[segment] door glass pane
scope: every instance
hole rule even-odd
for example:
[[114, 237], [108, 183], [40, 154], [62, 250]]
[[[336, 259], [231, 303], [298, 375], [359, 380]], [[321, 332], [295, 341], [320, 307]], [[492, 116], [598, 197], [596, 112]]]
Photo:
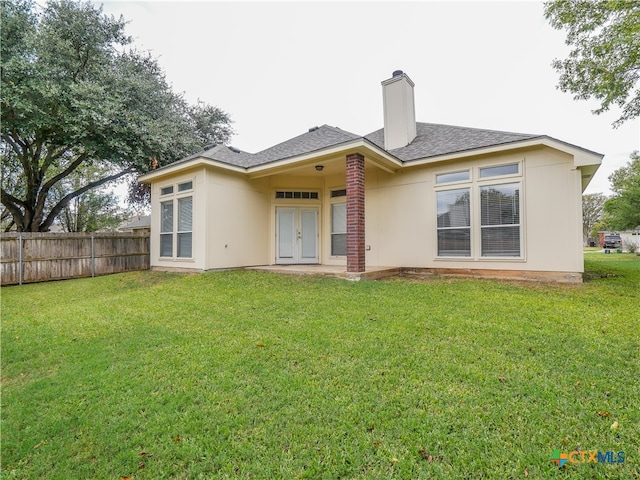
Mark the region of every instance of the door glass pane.
[[291, 211], [286, 211], [278, 210], [278, 256], [281, 258], [294, 258], [294, 244], [295, 240], [294, 223], [294, 213]]
[[302, 243], [301, 252], [302, 258], [307, 259], [315, 259], [317, 256], [317, 249], [316, 245], [317, 237], [317, 211], [303, 211], [301, 213], [301, 222], [302, 232], [301, 239]]

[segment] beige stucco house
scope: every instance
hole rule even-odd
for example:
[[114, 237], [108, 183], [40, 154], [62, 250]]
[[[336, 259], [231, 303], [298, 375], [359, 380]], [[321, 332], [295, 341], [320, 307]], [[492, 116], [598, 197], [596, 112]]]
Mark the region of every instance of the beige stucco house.
[[414, 84], [406, 74], [399, 70], [383, 82], [384, 128], [363, 136], [324, 125], [253, 155], [226, 145], [215, 146], [142, 176], [139, 181], [152, 184], [151, 263], [153, 269], [195, 271], [281, 264], [310, 264], [335, 265], [355, 274], [377, 267], [397, 267], [428, 272], [442, 272], [579, 282], [583, 271], [581, 195], [602, 161], [602, 155], [544, 135], [534, 135], [415, 122]]

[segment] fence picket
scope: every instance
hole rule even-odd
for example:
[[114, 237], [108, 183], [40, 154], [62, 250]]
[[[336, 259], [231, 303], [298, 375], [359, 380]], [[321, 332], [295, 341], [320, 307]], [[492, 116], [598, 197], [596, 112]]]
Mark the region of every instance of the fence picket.
[[0, 237], [0, 285], [9, 285], [84, 277], [90, 277], [127, 271], [150, 269], [149, 244], [149, 233], [105, 233], [99, 232], [91, 234], [73, 233], [22, 233], [3, 233]]

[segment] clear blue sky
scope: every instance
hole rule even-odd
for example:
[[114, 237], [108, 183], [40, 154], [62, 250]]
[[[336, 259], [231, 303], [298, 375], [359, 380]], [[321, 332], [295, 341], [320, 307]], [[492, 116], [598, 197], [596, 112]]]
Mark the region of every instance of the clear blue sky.
[[400, 68], [415, 82], [416, 114], [418, 121], [548, 135], [606, 155], [604, 161], [586, 193], [610, 193], [607, 176], [627, 162], [630, 152], [640, 148], [640, 124], [637, 119], [613, 130], [611, 124], [618, 116], [617, 110], [598, 116], [591, 113], [598, 103], [572, 100], [572, 95], [556, 90], [557, 74], [550, 65], [554, 58], [565, 58], [564, 32], [554, 31], [544, 18], [542, 3], [536, 2], [255, 2], [156, 2], [104, 1], [104, 13], [124, 16], [136, 48], [151, 52], [159, 61], [175, 91], [182, 92], [191, 103], [200, 100], [220, 107], [231, 115], [236, 133], [230, 144], [253, 153], [305, 132], [312, 126], [327, 124], [362, 135], [382, 127], [382, 96], [380, 83]]

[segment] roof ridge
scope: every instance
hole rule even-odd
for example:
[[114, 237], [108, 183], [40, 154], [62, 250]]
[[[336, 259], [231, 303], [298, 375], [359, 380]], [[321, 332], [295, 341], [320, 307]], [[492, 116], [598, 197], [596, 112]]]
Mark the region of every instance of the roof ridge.
[[487, 132], [518, 135], [523, 135], [535, 137], [544, 136], [540, 134], [525, 133], [521, 132], [515, 132], [506, 130], [486, 129], [488, 128], [472, 127], [439, 123], [427, 122], [416, 122], [416, 124], [447, 127]]

